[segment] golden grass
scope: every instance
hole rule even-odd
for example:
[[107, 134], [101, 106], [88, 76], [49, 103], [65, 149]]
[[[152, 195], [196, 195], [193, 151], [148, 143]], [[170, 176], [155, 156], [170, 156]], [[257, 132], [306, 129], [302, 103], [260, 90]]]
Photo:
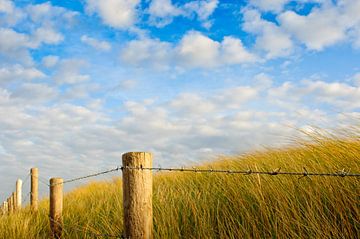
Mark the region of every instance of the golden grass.
[[[170, 173], [157, 173], [154, 179], [154, 195], [153, 199], [154, 217], [154, 232], [156, 238], [357, 238], [360, 234], [360, 178], [317, 177], [298, 179], [298, 177], [281, 175], [277, 176], [210, 174], [172, 172]], [[203, 165], [203, 167], [244, 170], [249, 168], [260, 170], [272, 170], [281, 166], [281, 171], [303, 171], [303, 166], [309, 171], [333, 172], [344, 168], [356, 172], [360, 172], [360, 139], [355, 137], [347, 139], [321, 139], [314, 143], [302, 143], [297, 147], [256, 152], [238, 157], [224, 157], [215, 162]], [[89, 232], [104, 234], [120, 235], [122, 231], [122, 204], [121, 179], [115, 179], [110, 182], [94, 182], [66, 194], [64, 204], [65, 238], [99, 238]], [[38, 214], [31, 214], [27, 208], [17, 214], [0, 217], [0, 238], [48, 238], [49, 228], [48, 217], [48, 200], [43, 200]]]

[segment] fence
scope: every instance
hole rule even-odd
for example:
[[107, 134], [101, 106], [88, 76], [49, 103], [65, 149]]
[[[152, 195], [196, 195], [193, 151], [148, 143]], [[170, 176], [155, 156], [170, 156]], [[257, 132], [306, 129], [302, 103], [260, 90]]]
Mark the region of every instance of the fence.
[[[225, 169], [171, 168], [152, 167], [152, 154], [144, 152], [129, 152], [122, 155], [122, 166], [108, 170], [80, 177], [64, 180], [61, 178], [51, 178], [48, 184], [39, 177], [39, 172], [37, 168], [32, 168], [29, 175], [25, 178], [24, 182], [19, 179], [16, 182], [16, 189], [7, 200], [3, 202], [1, 209], [2, 215], [7, 215], [12, 214], [20, 210], [27, 197], [30, 196], [30, 207], [32, 212], [36, 213], [38, 210], [38, 182], [45, 184], [50, 188], [50, 199], [49, 215], [51, 234], [52, 238], [59, 239], [63, 238], [63, 222], [62, 218], [63, 200], [63, 186], [64, 184], [121, 170], [123, 179], [123, 189], [124, 231], [123, 235], [118, 235], [90, 233], [97, 237], [118, 238], [152, 238], [153, 221], [152, 212], [152, 171], [158, 171], [204, 173], [218, 173], [248, 175], [254, 174], [275, 176], [280, 175], [298, 176], [299, 178], [314, 176], [337, 177], [360, 177], [360, 173], [352, 173], [343, 169], [337, 172], [308, 172], [305, 167], [303, 172], [284, 172], [279, 168], [272, 171], [234, 170]], [[30, 192], [22, 202], [22, 186], [26, 181], [30, 177]], [[82, 228], [76, 227], [70, 227], [74, 230], [83, 232]]]

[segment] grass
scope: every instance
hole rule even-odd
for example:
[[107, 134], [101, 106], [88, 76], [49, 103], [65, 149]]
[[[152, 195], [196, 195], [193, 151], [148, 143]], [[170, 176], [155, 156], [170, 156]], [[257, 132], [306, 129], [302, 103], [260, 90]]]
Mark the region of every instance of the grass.
[[[249, 175], [209, 174], [172, 172], [170, 173], [157, 173], [154, 179], [153, 191], [154, 229], [155, 238], [357, 238], [360, 234], [360, 178], [321, 177], [301, 178], [290, 176]], [[296, 146], [280, 149], [270, 149], [236, 157], [223, 157], [214, 162], [203, 164], [204, 168], [240, 169], [271, 170], [280, 167], [282, 171], [304, 171], [303, 166], [309, 171], [333, 172], [344, 168], [356, 172], [360, 172], [360, 141], [358, 137], [344, 138], [318, 139], [311, 143], [300, 143]], [[91, 233], [119, 235], [123, 232], [121, 179], [116, 178], [109, 182], [94, 182], [79, 188], [65, 195], [64, 204], [64, 212], [65, 238], [99, 238]], [[48, 201], [44, 199], [37, 214], [32, 214], [28, 208], [18, 213], [0, 218], [0, 238], [49, 238]]]

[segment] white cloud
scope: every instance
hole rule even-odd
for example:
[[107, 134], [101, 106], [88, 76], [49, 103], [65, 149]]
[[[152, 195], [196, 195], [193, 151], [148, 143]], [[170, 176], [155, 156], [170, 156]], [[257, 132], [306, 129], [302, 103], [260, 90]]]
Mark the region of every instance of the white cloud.
[[16, 51], [22, 48], [28, 47], [30, 46], [29, 39], [28, 35], [14, 31], [13, 29], [7, 28], [0, 28], [0, 52], [2, 53], [7, 52]]
[[181, 14], [182, 13], [180, 9], [176, 7], [172, 4], [171, 0], [152, 0], [149, 7], [148, 11], [150, 15], [163, 18], [170, 16], [177, 16]]
[[137, 66], [153, 66], [159, 69], [167, 69], [175, 66], [190, 68], [210, 68], [225, 65], [248, 63], [253, 62], [257, 60], [256, 56], [248, 52], [243, 45], [241, 40], [230, 36], [226, 37], [220, 42], [212, 39], [199, 32], [193, 31], [188, 31], [177, 44], [175, 44], [168, 42], [163, 42], [156, 39], [145, 38], [131, 41], [126, 45], [121, 53], [121, 58], [125, 63]]
[[104, 23], [115, 28], [124, 29], [130, 28], [136, 23], [137, 19], [137, 12], [136, 8], [140, 1], [141, 0], [87, 0], [86, 11], [90, 14], [97, 13], [101, 18]]
[[50, 100], [54, 99], [57, 95], [57, 90], [45, 84], [37, 83], [25, 83], [16, 88], [11, 95], [11, 98], [13, 98], [16, 100], [20, 100], [23, 104], [27, 104], [37, 102], [47, 102]]
[[109, 51], [111, 48], [111, 46], [109, 42], [105, 41], [101, 41], [94, 38], [90, 37], [86, 35], [84, 35], [81, 37], [81, 41], [85, 43], [90, 46], [91, 46], [96, 49], [104, 51]]
[[315, 99], [319, 102], [325, 102], [338, 107], [351, 109], [360, 108], [360, 87], [351, 86], [345, 83], [334, 82], [330, 83], [325, 82], [321, 81], [304, 81], [306, 94], [313, 94]]
[[30, 18], [33, 22], [38, 23], [44, 25], [51, 25], [65, 21], [66, 24], [70, 24], [73, 22], [74, 18], [77, 14], [77, 13], [68, 9], [61, 7], [52, 5], [51, 2], [46, 2], [44, 3], [32, 5], [32, 4], [27, 5], [25, 9]]
[[250, 4], [258, 8], [263, 11], [269, 11], [278, 12], [282, 11], [283, 8], [285, 4], [289, 2], [291, 0], [250, 0]]
[[186, 34], [182, 39], [177, 48], [177, 54], [181, 63], [182, 64], [189, 67], [213, 67], [217, 65], [217, 60], [219, 59], [219, 55], [220, 43], [215, 41], [198, 32], [192, 31]]
[[53, 67], [58, 63], [59, 59], [59, 57], [54, 55], [48, 55], [50, 56], [46, 56], [42, 58], [42, 63], [45, 67], [49, 68]]
[[292, 11], [287, 11], [279, 15], [278, 17], [281, 27], [291, 34], [302, 43], [305, 44], [308, 49], [317, 50], [323, 50], [324, 48], [335, 44], [350, 39], [349, 33], [355, 30], [355, 29], [360, 23], [360, 15], [358, 14], [360, 10], [360, 2], [356, 0], [345, 0], [343, 1], [338, 1], [335, 3], [324, 3], [319, 7], [314, 7], [308, 15], [300, 15]]
[[19, 21], [25, 17], [25, 15], [21, 10], [16, 7], [12, 1], [8, 0], [0, 0], [0, 25], [7, 25], [11, 26], [16, 24]]
[[38, 78], [42, 78], [46, 75], [37, 69], [32, 67], [30, 68], [26, 68], [22, 66], [17, 64], [12, 66], [0, 68], [0, 83], [9, 83], [15, 81], [20, 81], [24, 80], [27, 81], [32, 80]]
[[172, 22], [174, 16], [175, 17], [183, 14], [183, 11], [179, 8], [173, 5], [171, 1], [172, 0], [152, 0], [150, 4], [148, 10], [149, 15], [150, 13], [150, 23], [158, 27], [162, 27]]
[[262, 50], [266, 51], [266, 57], [271, 59], [272, 58], [287, 56], [291, 54], [293, 50], [294, 46], [290, 37], [286, 32], [274, 23], [262, 19], [260, 14], [257, 10], [245, 8], [243, 9], [244, 19], [243, 27], [245, 31], [256, 34], [256, 38], [255, 47]]
[[299, 40], [307, 46], [307, 48], [315, 50], [322, 50], [324, 47], [332, 45], [336, 43], [345, 39], [345, 29], [339, 24], [338, 15], [335, 8], [322, 11], [320, 10], [313, 10], [309, 15], [305, 16], [299, 15], [292, 11], [288, 11], [280, 15], [279, 18], [282, 27], [295, 36]]
[[1, 54], [17, 62], [21, 62], [29, 65], [32, 64], [32, 57], [30, 56], [29, 49], [35, 49], [39, 48], [43, 44], [57, 44], [63, 40], [63, 35], [55, 31], [54, 29], [46, 27], [41, 27], [36, 29], [33, 33], [33, 35], [29, 35], [24, 33], [20, 33], [10, 28], [0, 28], [0, 54]]
[[90, 76], [86, 74], [81, 74], [81, 69], [86, 66], [87, 62], [83, 60], [73, 59], [65, 59], [60, 62], [56, 71], [53, 77], [54, 81], [58, 83], [59, 84], [74, 84], [89, 80]]
[[13, 12], [14, 8], [14, 5], [12, 1], [8, 0], [0, 0], [0, 12], [9, 13]]
[[121, 57], [122, 61], [128, 64], [136, 66], [147, 66], [149, 65], [161, 69], [167, 68], [167, 65], [172, 58], [172, 51], [171, 44], [167, 42], [162, 42], [159, 40], [146, 38], [144, 39], [135, 40], [128, 42], [121, 53]]
[[206, 21], [213, 13], [217, 7], [217, 6], [219, 2], [218, 0], [207, 0], [203, 1], [194, 1], [186, 3], [183, 8], [187, 13], [188, 14], [192, 14], [190, 13], [195, 12], [197, 15], [198, 19], [202, 21]]
[[49, 27], [41, 27], [37, 29], [36, 29], [32, 37], [32, 42], [31, 44], [36, 48], [43, 43], [48, 44], [57, 44], [63, 41], [64, 37], [61, 33], [57, 32], [53, 29]]
[[254, 88], [261, 89], [259, 90], [264, 90], [268, 89], [272, 86], [273, 82], [272, 78], [268, 75], [264, 73], [260, 73], [256, 75], [255, 75], [253, 80], [253, 84]]
[[310, 101], [314, 104], [318, 104], [325, 103], [334, 108], [338, 108], [342, 111], [352, 110], [360, 108], [360, 87], [354, 86], [340, 82], [327, 82], [319, 80], [304, 80], [298, 85], [289, 82], [285, 82], [280, 86], [269, 89], [268, 96], [279, 106], [290, 109], [296, 105], [300, 107], [304, 105], [308, 105], [306, 102]]
[[182, 5], [176, 5], [178, 6], [173, 5], [171, 0], [152, 0], [147, 11], [150, 15], [150, 23], [158, 27], [162, 27], [171, 23], [174, 17], [180, 16], [190, 18], [197, 18], [202, 24], [205, 28], [209, 28], [211, 25], [211, 21], [208, 20], [215, 10], [218, 4], [218, 0], [191, 1]]
[[241, 40], [233, 37], [225, 37], [224, 38], [221, 44], [221, 53], [223, 60], [225, 64], [238, 64], [250, 62], [253, 62], [257, 60], [257, 57], [251, 53], [248, 52], [245, 48]]

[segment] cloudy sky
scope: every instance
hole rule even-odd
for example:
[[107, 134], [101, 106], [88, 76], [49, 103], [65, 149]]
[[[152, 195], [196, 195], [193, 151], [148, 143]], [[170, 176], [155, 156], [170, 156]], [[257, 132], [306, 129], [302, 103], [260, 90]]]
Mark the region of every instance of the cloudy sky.
[[331, 127], [354, 122], [360, 115], [360, 0], [252, 0], [248, 1], [220, 0], [187, 1], [163, 0], [94, 0], [20, 1], [0, 0], [0, 163], [1, 199], [5, 199], [14, 187], [15, 178], [24, 178], [30, 167], [37, 166], [44, 180], [54, 176], [67, 178], [79, 176], [120, 165], [122, 152], [131, 151], [150, 151], [154, 153], [154, 166], [186, 166], [222, 154], [235, 154], [267, 146], [278, 146], [291, 142], [300, 129], [310, 130], [309, 126]]

